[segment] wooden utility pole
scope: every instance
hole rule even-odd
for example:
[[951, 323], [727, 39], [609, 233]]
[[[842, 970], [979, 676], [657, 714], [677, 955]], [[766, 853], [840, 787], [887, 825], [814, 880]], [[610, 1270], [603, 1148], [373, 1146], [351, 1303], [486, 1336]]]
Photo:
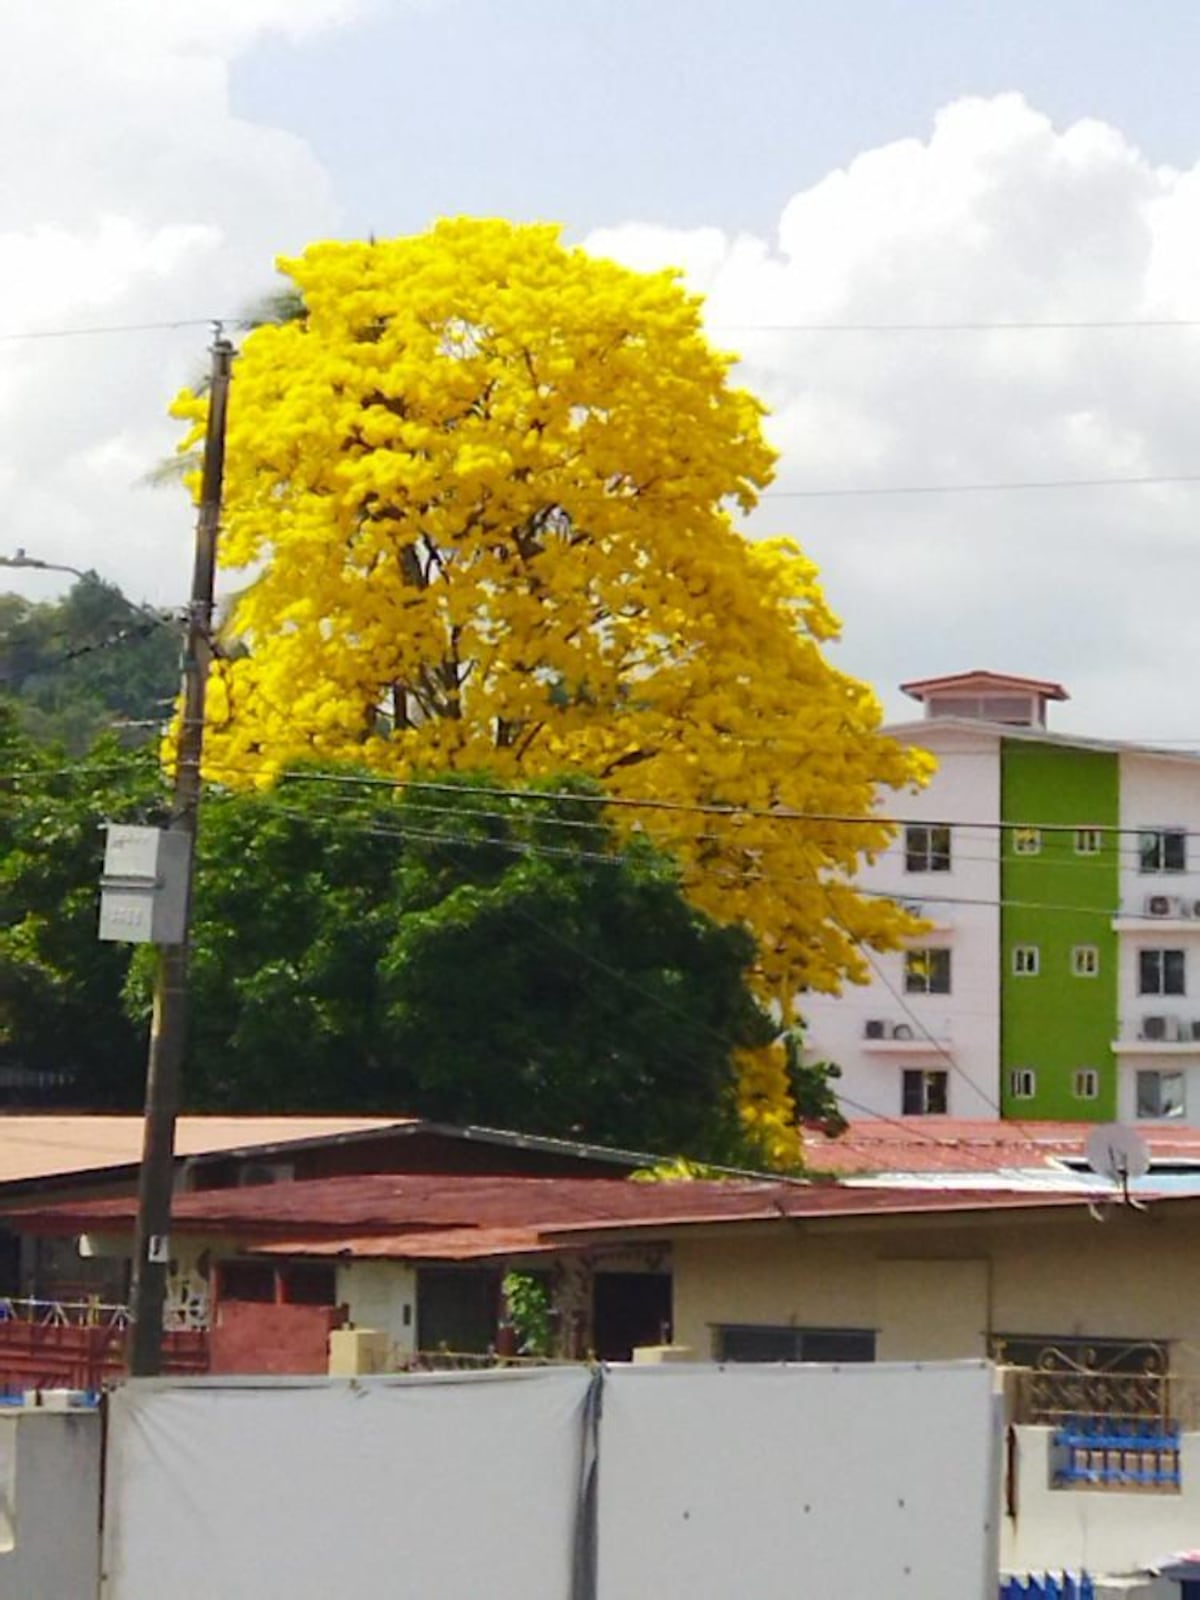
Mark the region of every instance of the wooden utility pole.
[[211, 351], [211, 374], [201, 493], [196, 527], [194, 567], [182, 661], [182, 709], [173, 787], [171, 829], [187, 835], [184, 940], [158, 948], [147, 1071], [143, 1149], [140, 1172], [132, 1292], [132, 1324], [128, 1367], [132, 1376], [154, 1376], [161, 1371], [164, 1302], [170, 1252], [170, 1223], [174, 1173], [175, 1132], [187, 1022], [188, 941], [194, 868], [194, 844], [200, 798], [206, 687], [210, 661], [217, 539], [222, 497], [226, 422], [233, 349], [217, 325]]

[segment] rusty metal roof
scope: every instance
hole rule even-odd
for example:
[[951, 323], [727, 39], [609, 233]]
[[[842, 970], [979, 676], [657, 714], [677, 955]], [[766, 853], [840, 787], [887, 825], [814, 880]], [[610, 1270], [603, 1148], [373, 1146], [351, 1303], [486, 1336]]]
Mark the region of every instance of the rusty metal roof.
[[[619, 1172], [650, 1165], [661, 1158], [649, 1154], [489, 1127], [445, 1124], [417, 1116], [265, 1115], [218, 1116], [185, 1115], [176, 1124], [176, 1157], [179, 1162], [241, 1157], [263, 1159], [275, 1153], [289, 1154], [305, 1148], [391, 1136], [425, 1136], [558, 1157], [565, 1161], [609, 1165]], [[134, 1174], [142, 1156], [143, 1118], [129, 1115], [0, 1112], [0, 1190], [54, 1183], [60, 1190], [72, 1177], [116, 1179]]]
[[[180, 1195], [175, 1200], [172, 1231], [230, 1239], [241, 1248], [278, 1254], [440, 1259], [466, 1259], [580, 1245], [595, 1236], [695, 1225], [766, 1221], [980, 1213], [1082, 1205], [1079, 1193], [897, 1188], [743, 1180], [641, 1183], [615, 1178], [532, 1178], [465, 1175], [391, 1174], [332, 1178]], [[137, 1207], [131, 1197], [26, 1207], [11, 1216], [26, 1231], [62, 1235], [80, 1233], [129, 1234]]]
[[[831, 1140], [815, 1130], [805, 1130], [805, 1158], [813, 1170], [843, 1177], [866, 1174], [964, 1174], [1041, 1169], [1051, 1172], [1064, 1158], [1081, 1159], [1094, 1123], [1039, 1121], [1006, 1122], [925, 1116], [910, 1122], [868, 1119], [853, 1123], [845, 1134]], [[1200, 1160], [1200, 1128], [1148, 1124], [1137, 1129], [1155, 1160]]]

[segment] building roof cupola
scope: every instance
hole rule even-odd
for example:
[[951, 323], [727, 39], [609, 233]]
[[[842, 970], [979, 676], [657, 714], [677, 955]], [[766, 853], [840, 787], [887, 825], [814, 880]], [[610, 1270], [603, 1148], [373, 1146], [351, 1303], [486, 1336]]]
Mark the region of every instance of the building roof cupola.
[[926, 719], [954, 717], [1024, 727], [1045, 728], [1047, 724], [1047, 706], [1050, 701], [1066, 701], [1070, 696], [1059, 683], [978, 670], [947, 676], [906, 682], [900, 686], [904, 693], [923, 704]]

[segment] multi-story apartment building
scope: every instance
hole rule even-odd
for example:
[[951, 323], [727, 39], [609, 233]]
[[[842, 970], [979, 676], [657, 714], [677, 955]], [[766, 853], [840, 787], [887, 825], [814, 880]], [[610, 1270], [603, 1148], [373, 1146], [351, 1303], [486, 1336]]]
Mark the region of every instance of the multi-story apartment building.
[[893, 847], [860, 875], [864, 891], [890, 895], [921, 910], [928, 928], [901, 953], [872, 956], [870, 981], [837, 997], [805, 996], [810, 1056], [838, 1062], [847, 1116], [947, 1113], [955, 1116], [1109, 1120], [1200, 1120], [1200, 754], [1058, 734], [1047, 728], [1047, 707], [1068, 697], [1058, 684], [981, 671], [903, 685], [924, 706], [924, 719], [887, 730], [936, 754], [939, 770], [924, 793], [888, 799], [902, 823]]

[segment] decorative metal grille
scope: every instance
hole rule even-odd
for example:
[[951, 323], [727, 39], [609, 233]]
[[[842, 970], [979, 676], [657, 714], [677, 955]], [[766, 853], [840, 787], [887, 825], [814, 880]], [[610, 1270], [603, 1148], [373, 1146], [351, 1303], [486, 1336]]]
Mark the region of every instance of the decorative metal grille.
[[1166, 1426], [1172, 1415], [1168, 1345], [1153, 1340], [1126, 1344], [1115, 1341], [1071, 1339], [1041, 1340], [1015, 1336], [997, 1339], [994, 1344], [995, 1359], [1023, 1369], [1018, 1389], [1018, 1422], [1064, 1427], [1095, 1418], [1132, 1427]]

